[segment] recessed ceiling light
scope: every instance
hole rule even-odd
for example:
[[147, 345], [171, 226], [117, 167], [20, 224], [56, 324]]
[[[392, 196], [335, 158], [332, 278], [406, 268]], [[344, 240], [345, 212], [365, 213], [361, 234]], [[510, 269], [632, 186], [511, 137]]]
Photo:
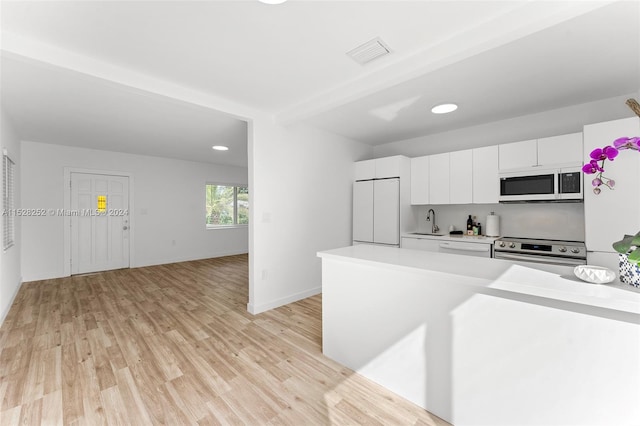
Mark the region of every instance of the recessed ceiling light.
[[273, 5], [281, 4], [285, 2], [287, 0], [259, 0], [261, 3]]
[[218, 151], [226, 151], [230, 149], [226, 146], [216, 145], [211, 148]]
[[442, 114], [449, 113], [454, 111], [459, 107], [455, 104], [451, 103], [444, 103], [446, 104], [442, 104], [434, 106], [431, 111], [435, 114]]

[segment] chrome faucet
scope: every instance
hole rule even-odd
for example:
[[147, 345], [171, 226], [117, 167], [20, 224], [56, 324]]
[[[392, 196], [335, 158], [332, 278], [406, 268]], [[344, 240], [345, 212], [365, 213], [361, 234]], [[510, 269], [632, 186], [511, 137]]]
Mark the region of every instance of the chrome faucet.
[[[426, 220], [428, 221], [432, 221], [432, 233], [434, 234], [438, 232], [439, 231], [439, 227], [436, 224], [436, 215], [434, 210], [429, 208], [428, 213]], [[432, 213], [433, 215], [433, 221], [432, 218]]]

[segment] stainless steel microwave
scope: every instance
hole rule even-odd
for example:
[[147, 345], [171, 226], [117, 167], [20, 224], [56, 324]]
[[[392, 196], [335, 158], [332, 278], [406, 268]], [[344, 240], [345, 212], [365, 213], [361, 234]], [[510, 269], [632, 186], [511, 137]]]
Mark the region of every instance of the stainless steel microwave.
[[583, 201], [583, 177], [580, 167], [575, 168], [529, 169], [522, 171], [499, 172], [500, 197], [499, 202], [560, 202]]

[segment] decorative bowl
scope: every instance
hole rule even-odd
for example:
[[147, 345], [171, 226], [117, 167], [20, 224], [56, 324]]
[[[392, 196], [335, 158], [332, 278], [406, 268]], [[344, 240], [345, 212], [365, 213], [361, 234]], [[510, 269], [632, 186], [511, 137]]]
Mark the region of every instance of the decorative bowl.
[[580, 279], [587, 282], [597, 284], [605, 284], [611, 282], [615, 280], [616, 276], [615, 272], [610, 269], [604, 267], [588, 265], [579, 265], [574, 268], [574, 274]]

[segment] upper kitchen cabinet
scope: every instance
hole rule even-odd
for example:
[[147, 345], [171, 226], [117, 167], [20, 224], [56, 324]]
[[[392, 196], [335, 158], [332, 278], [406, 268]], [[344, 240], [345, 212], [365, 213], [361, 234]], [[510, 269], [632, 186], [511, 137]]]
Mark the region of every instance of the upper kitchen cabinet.
[[557, 166], [580, 166], [582, 161], [582, 133], [569, 134], [538, 139], [505, 144], [499, 145], [499, 170], [523, 169], [532, 167]]
[[429, 156], [411, 158], [411, 194], [410, 199], [412, 205], [422, 205], [429, 204]]
[[359, 161], [355, 163], [354, 172], [354, 180], [358, 181], [359, 180], [366, 180], [375, 178], [375, 169], [376, 159], [369, 160]]
[[[454, 152], [411, 158], [411, 204], [415, 205], [436, 204], [469, 204], [473, 203], [474, 180], [473, 149]], [[494, 156], [493, 160], [487, 159], [487, 163], [481, 166], [486, 168], [487, 164], [495, 167], [493, 171], [494, 180], [493, 185], [497, 185], [497, 147], [494, 147]], [[484, 175], [489, 173], [478, 172]], [[483, 182], [488, 179], [483, 178]]]
[[533, 167], [537, 165], [537, 140], [530, 140], [499, 145], [499, 170], [519, 169], [522, 168]]
[[403, 156], [390, 156], [392, 157], [387, 157], [369, 160], [359, 161], [355, 163], [354, 178], [356, 180], [360, 180], [377, 179], [395, 177], [401, 177], [405, 168], [408, 168], [408, 158]]
[[443, 153], [429, 156], [429, 203], [433, 205], [438, 204], [450, 204], [450, 153]]
[[404, 165], [409, 161], [407, 157], [401, 156], [390, 156], [392, 157], [387, 157], [376, 159], [375, 168], [375, 178], [379, 178], [400, 177]]
[[473, 149], [473, 163], [472, 167], [473, 193], [473, 198], [472, 202], [478, 204], [483, 204], [498, 203], [499, 195], [498, 164], [498, 146], [489, 146], [487, 147]]
[[583, 162], [583, 135], [581, 131], [580, 133], [575, 133], [538, 139], [537, 146], [538, 165], [542, 166], [547, 165], [581, 166]]
[[473, 157], [472, 150], [463, 150], [449, 153], [449, 204], [469, 204], [473, 202]]
[[[602, 264], [600, 266], [615, 267], [617, 256], [612, 247], [612, 243], [619, 240], [626, 234], [636, 234], [640, 229], [640, 190], [637, 185], [640, 180], [640, 153], [633, 151], [621, 151], [614, 161], [605, 163], [605, 176], [616, 181], [615, 190], [603, 187], [599, 195], [594, 194], [591, 183], [594, 175], [585, 175], [584, 207], [585, 211], [585, 240], [588, 253], [588, 260], [590, 264]], [[584, 126], [584, 143], [583, 162], [587, 161], [592, 150], [613, 144], [614, 140], [621, 137], [631, 137], [640, 135], [640, 118], [635, 117]], [[601, 254], [602, 259], [609, 259], [607, 264], [592, 260], [594, 255]]]

